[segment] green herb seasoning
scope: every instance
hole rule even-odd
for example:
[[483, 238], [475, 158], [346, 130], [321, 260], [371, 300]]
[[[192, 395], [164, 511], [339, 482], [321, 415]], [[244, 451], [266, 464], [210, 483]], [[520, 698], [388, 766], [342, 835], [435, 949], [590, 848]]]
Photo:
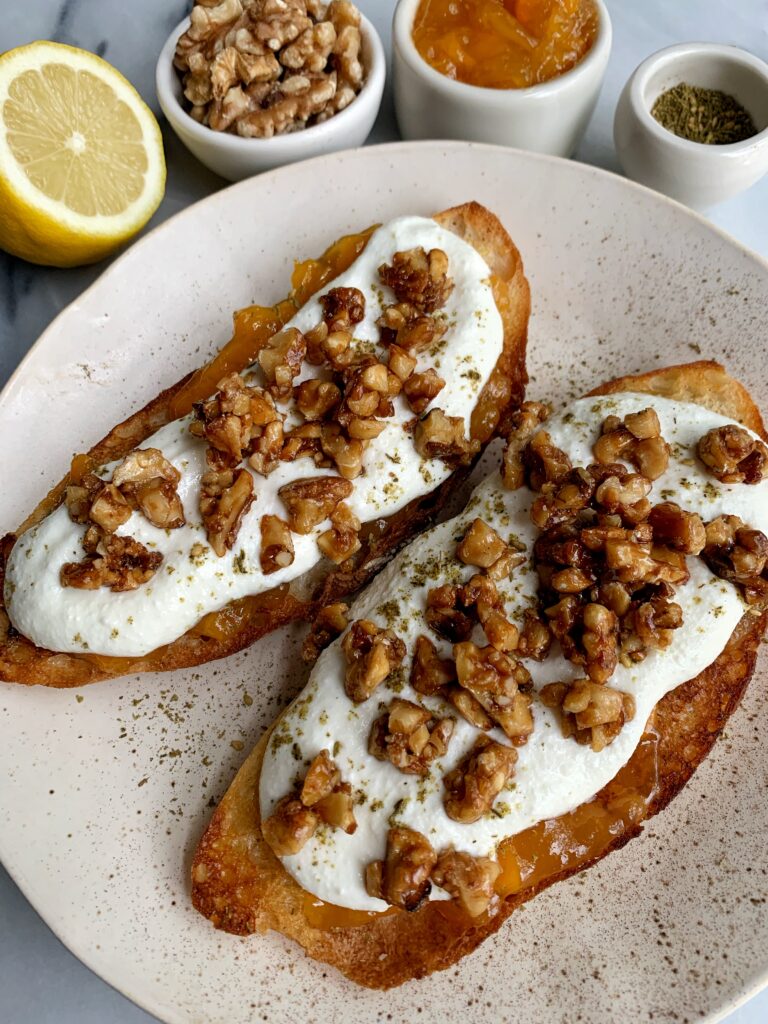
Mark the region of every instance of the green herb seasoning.
[[702, 88], [680, 83], [659, 96], [651, 110], [652, 116], [665, 128], [674, 134], [688, 140], [705, 144], [723, 145], [742, 141], [757, 134], [757, 129], [749, 114], [735, 98], [719, 90]]

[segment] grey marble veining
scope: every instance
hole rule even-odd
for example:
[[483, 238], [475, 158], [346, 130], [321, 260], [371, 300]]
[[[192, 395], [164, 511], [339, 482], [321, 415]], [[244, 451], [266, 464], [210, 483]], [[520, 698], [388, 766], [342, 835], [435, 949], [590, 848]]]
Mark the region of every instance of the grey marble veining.
[[[55, 938], [0, 867], [0, 1024], [150, 1024], [152, 1019], [90, 973]], [[621, 88], [634, 67], [655, 49], [688, 39], [711, 40], [742, 45], [768, 60], [768, 0], [607, 0], [614, 24], [614, 48], [599, 106], [576, 158], [614, 170], [618, 169], [612, 143], [612, 115]], [[39, 38], [53, 39], [89, 49], [105, 57], [130, 79], [156, 113], [154, 63], [164, 40], [189, 7], [187, 0], [0, 0], [0, 52]], [[58, 270], [35, 267], [0, 253], [0, 385], [4, 384], [30, 346], [55, 315], [82, 292], [104, 269], [106, 262], [84, 269]], [[168, 169], [167, 193], [147, 231], [182, 209], [226, 184], [197, 163], [162, 122]], [[768, 257], [768, 178], [716, 210], [710, 219], [747, 245]], [[389, 24], [395, 0], [357, 0], [389, 46]], [[767, 991], [730, 1016], [726, 1024], [762, 1024], [768, 1017]], [[397, 137], [389, 89], [370, 142], [389, 141]]]

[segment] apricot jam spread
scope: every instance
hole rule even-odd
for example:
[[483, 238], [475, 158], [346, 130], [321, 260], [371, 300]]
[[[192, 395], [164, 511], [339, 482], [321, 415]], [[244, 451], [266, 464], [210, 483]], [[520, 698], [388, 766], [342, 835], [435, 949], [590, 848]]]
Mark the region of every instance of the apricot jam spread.
[[413, 39], [419, 53], [433, 68], [450, 78], [472, 85], [500, 89], [524, 88], [548, 81], [569, 70], [582, 59], [594, 43], [598, 26], [598, 13], [593, 0], [421, 0], [414, 22]]
[[[538, 823], [501, 843], [498, 848], [498, 859], [502, 870], [494, 886], [502, 899], [536, 886], [563, 872], [586, 866], [602, 855], [614, 841], [632, 830], [646, 818], [658, 786], [658, 735], [648, 727], [632, 757], [611, 782], [592, 799], [565, 815]], [[381, 913], [348, 909], [324, 902], [307, 892], [302, 906], [308, 925], [319, 930], [358, 927], [385, 915], [402, 912], [393, 908]], [[431, 905], [444, 916], [454, 919], [465, 917], [455, 901], [438, 901]]]

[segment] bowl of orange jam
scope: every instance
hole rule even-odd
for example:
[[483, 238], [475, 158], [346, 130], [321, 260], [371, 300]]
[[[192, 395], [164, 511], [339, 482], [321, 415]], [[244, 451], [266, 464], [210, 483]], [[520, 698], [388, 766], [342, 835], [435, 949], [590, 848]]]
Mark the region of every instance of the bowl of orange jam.
[[495, 143], [551, 154], [570, 156], [581, 139], [598, 98], [611, 48], [611, 22], [603, 0], [398, 0], [393, 23], [393, 80], [396, 112], [401, 133], [405, 139], [446, 138]]

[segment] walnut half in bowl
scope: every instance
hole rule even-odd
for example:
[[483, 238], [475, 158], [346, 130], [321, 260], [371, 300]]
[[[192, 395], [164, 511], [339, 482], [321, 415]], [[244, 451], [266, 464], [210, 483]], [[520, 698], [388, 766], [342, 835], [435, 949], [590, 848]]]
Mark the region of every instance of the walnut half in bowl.
[[[155, 71], [159, 104], [177, 136], [198, 159], [216, 173], [234, 182], [269, 169], [320, 154], [362, 145], [371, 130], [380, 106], [385, 77], [386, 60], [381, 40], [370, 21], [361, 15], [356, 29], [354, 7], [348, 0], [333, 0], [328, 4], [314, 0], [226, 0], [197, 2], [191, 16], [175, 27], [163, 48]], [[336, 39], [330, 43], [331, 30], [319, 25], [330, 23]], [[359, 32], [359, 45], [355, 56], [354, 34]]]

